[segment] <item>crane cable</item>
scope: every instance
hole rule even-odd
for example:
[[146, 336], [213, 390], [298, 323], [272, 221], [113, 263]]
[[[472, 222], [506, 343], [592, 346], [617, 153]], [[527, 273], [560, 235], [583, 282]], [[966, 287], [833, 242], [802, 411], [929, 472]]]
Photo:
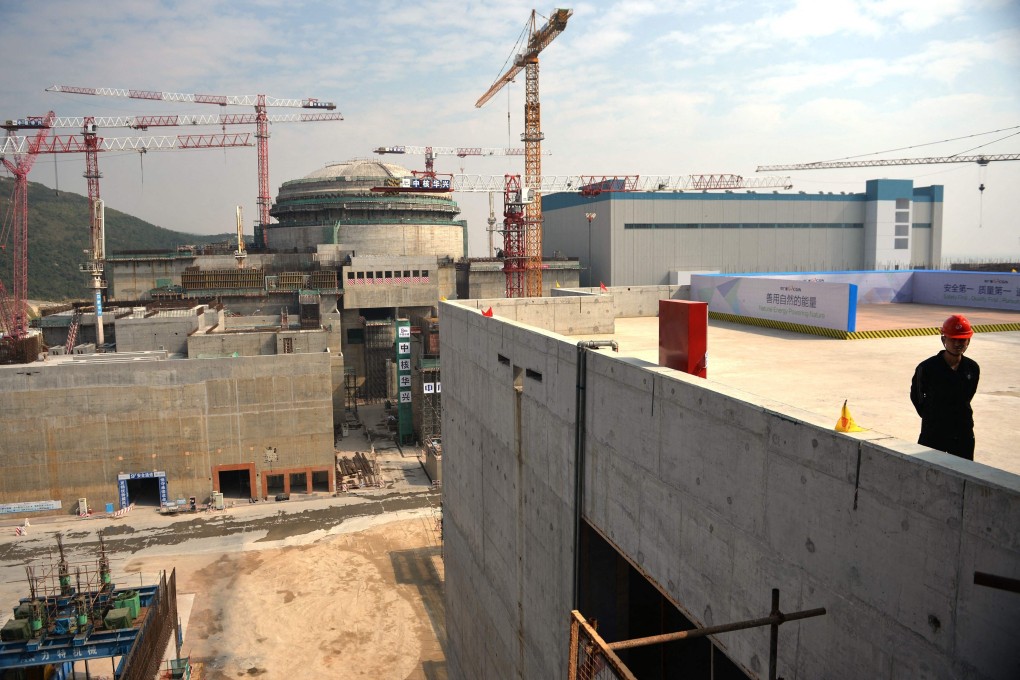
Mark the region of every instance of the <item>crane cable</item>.
[[979, 164], [979, 224], [979, 228], [983, 228], [983, 198], [985, 189], [985, 185], [984, 181], [986, 177], [987, 169], [987, 163]]
[[932, 142], [867, 153], [822, 161], [818, 162], [829, 162], [849, 160], [912, 149], [940, 144], [992, 134], [1007, 131], [1016, 131], [1006, 136], [986, 143], [965, 151], [958, 152], [952, 156], [958, 155], [982, 148], [991, 144], [1020, 134], [1020, 125], [969, 135]]

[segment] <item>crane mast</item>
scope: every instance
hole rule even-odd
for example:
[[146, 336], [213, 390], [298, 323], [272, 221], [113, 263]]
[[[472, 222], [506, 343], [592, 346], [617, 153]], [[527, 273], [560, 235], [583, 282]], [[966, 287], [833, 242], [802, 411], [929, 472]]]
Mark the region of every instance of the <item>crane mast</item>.
[[[491, 85], [487, 92], [476, 102], [475, 107], [481, 107], [518, 74], [522, 69], [526, 72], [524, 124], [526, 128], [520, 137], [525, 145], [525, 163], [524, 188], [532, 190], [532, 201], [525, 204], [520, 227], [523, 231], [523, 249], [526, 260], [526, 296], [531, 297], [542, 296], [541, 242], [542, 234], [541, 179], [541, 142], [544, 136], [541, 130], [539, 86], [539, 53], [553, 41], [565, 28], [573, 10], [567, 9], [556, 9], [543, 27], [536, 28], [536, 12], [532, 10], [528, 26], [528, 42], [526, 50], [515, 57], [513, 65]], [[515, 207], [507, 204], [506, 212], [515, 212]], [[507, 270], [509, 297], [511, 271]]]
[[[0, 158], [3, 164], [14, 176], [15, 180], [12, 198], [0, 234], [0, 247], [6, 248], [7, 237], [11, 237], [13, 248], [12, 259], [13, 289], [10, 295], [0, 281], [0, 314], [8, 335], [15, 341], [20, 341], [27, 336], [28, 318], [25, 307], [28, 291], [28, 215], [27, 210], [28, 176], [38, 154], [49, 133], [55, 115], [51, 110], [46, 116], [40, 117], [37, 125], [23, 127], [36, 127], [39, 131], [31, 138], [26, 140], [13, 162], [5, 158]], [[7, 124], [8, 140], [13, 131], [23, 126]]]

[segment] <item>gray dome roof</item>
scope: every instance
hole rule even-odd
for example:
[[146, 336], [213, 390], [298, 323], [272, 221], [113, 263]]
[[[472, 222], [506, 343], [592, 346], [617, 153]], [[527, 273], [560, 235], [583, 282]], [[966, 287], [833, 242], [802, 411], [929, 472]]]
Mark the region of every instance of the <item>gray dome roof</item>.
[[402, 166], [369, 159], [355, 159], [347, 161], [327, 164], [326, 166], [307, 175], [304, 179], [321, 179], [343, 177], [350, 179], [370, 178], [403, 177], [411, 176], [411, 172]]

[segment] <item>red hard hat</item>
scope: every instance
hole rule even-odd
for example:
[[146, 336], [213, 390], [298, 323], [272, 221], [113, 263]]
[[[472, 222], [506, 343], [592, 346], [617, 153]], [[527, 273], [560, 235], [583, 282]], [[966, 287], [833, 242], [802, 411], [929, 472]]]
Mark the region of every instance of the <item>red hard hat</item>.
[[946, 337], [956, 339], [966, 339], [972, 337], [973, 331], [970, 322], [962, 315], [957, 314], [949, 317], [943, 324], [941, 330], [941, 334]]

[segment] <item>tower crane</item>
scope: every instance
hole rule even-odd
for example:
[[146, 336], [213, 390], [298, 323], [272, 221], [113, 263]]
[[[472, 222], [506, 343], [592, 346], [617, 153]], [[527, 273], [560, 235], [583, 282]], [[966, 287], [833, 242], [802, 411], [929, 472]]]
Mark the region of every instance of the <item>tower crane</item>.
[[793, 164], [763, 165], [756, 168], [756, 172], [785, 171], [844, 168], [937, 164], [950, 163], [965, 163], [972, 162], [984, 167], [993, 161], [1011, 161], [1020, 160], [1020, 154], [990, 154], [988, 155], [971, 155], [967, 156], [959, 155], [939, 157], [932, 157], [866, 160], [830, 161]]
[[[0, 232], [0, 248], [6, 249], [7, 238], [11, 238], [13, 247], [12, 260], [12, 294], [8, 294], [0, 280], [0, 318], [8, 336], [15, 341], [20, 341], [27, 336], [28, 320], [25, 307], [27, 298], [28, 280], [28, 215], [27, 210], [28, 176], [37, 156], [49, 133], [55, 114], [51, 111], [45, 116], [37, 118], [38, 122], [30, 127], [39, 129], [33, 137], [25, 139], [13, 161], [0, 156], [3, 165], [13, 174], [15, 180], [12, 198]], [[6, 125], [9, 140], [13, 131], [22, 126]]]
[[[515, 241], [519, 234], [526, 260], [525, 267], [527, 284], [526, 293], [528, 297], [542, 296], [541, 245], [542, 231], [541, 182], [541, 142], [544, 136], [541, 131], [539, 88], [539, 53], [549, 45], [566, 27], [567, 22], [572, 13], [571, 9], [555, 9], [542, 28], [536, 28], [536, 12], [532, 10], [527, 29], [528, 41], [525, 50], [515, 56], [512, 66], [496, 80], [474, 105], [479, 109], [521, 71], [525, 69], [526, 79], [524, 120], [526, 127], [521, 139], [525, 144], [525, 171], [523, 188], [532, 191], [532, 201], [524, 205], [523, 211], [509, 210], [504, 211], [514, 215], [506, 225], [508, 235], [513, 231]], [[519, 266], [518, 262], [507, 260], [503, 266], [509, 277], [511, 273], [507, 267]]]
[[[102, 322], [102, 293], [107, 287], [104, 273], [105, 263], [105, 242], [104, 207], [100, 198], [99, 185], [98, 153], [102, 151], [165, 151], [183, 149], [251, 147], [251, 133], [241, 133], [105, 139], [99, 136], [92, 117], [84, 117], [81, 135], [59, 135], [47, 138], [41, 131], [37, 141], [10, 135], [0, 145], [0, 155], [11, 153], [23, 153], [26, 148], [33, 154], [84, 153], [86, 158], [86, 177], [88, 189], [89, 223], [89, 238], [88, 261], [79, 266], [80, 271], [88, 275], [95, 302], [97, 321], [97, 344], [102, 345], [104, 341]], [[23, 262], [27, 289], [27, 250]]]
[[[59, 85], [50, 86], [47, 91], [78, 94], [188, 103], [211, 104], [222, 106], [253, 106], [255, 112], [244, 122], [254, 122], [256, 126], [256, 136], [258, 151], [258, 221], [256, 225], [256, 240], [263, 247], [267, 246], [266, 230], [269, 226], [271, 202], [269, 187], [268, 125], [270, 121], [266, 111], [267, 107], [285, 107], [333, 111], [336, 107], [335, 103], [314, 98], [296, 99], [286, 99], [271, 97], [263, 94], [251, 95], [219, 95], [174, 93], [155, 91], [111, 88], [95, 88]], [[340, 113], [320, 115], [309, 120], [344, 120]]]
[[[595, 195], [608, 192], [670, 192], [778, 188], [789, 189], [793, 186], [790, 176], [767, 176], [746, 178], [740, 175], [720, 173], [673, 176], [649, 175], [547, 175], [539, 177], [535, 183], [541, 193], [564, 192], [579, 192], [586, 195]], [[423, 172], [410, 177], [388, 178], [385, 184], [371, 189], [378, 192], [414, 192], [433, 193], [456, 192], [504, 192], [510, 177], [516, 175], [436, 174], [429, 183]]]
[[[923, 165], [951, 163], [976, 163], [981, 169], [981, 175], [991, 161], [1013, 161], [1020, 160], [1020, 154], [982, 154], [980, 155], [954, 155], [938, 157], [930, 157], [887, 159], [827, 161], [819, 162], [794, 164], [757, 166], [756, 172], [851, 168], [891, 166], [912, 165]], [[980, 227], [983, 221], [983, 200], [985, 188], [983, 178], [978, 187], [980, 200], [978, 222]]]
[[426, 173], [434, 173], [434, 162], [437, 155], [451, 155], [463, 158], [471, 156], [525, 156], [525, 151], [524, 147], [507, 148], [473, 147], [409, 146], [399, 145], [374, 148], [374, 153], [382, 155], [391, 154], [424, 155], [426, 160]]

